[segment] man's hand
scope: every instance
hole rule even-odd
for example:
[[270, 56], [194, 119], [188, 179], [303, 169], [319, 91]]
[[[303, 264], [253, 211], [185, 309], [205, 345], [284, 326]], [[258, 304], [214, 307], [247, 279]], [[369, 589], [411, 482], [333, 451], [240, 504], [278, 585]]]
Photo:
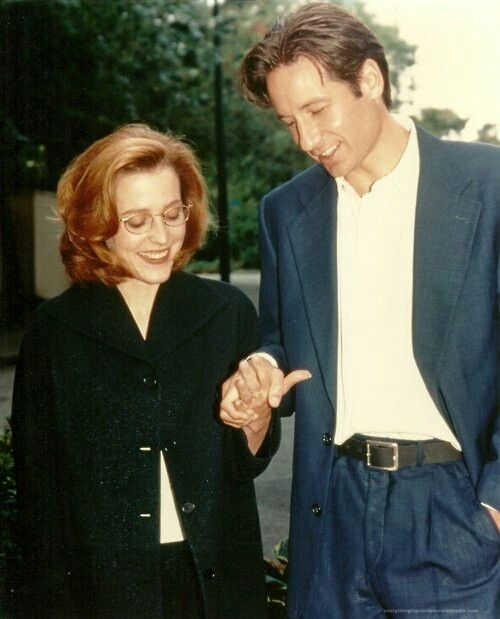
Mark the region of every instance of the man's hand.
[[500, 512], [494, 509], [484, 506], [484, 507], [487, 511], [487, 512], [494, 522], [499, 532], [500, 532]]
[[247, 360], [240, 362], [238, 371], [225, 381], [222, 387], [222, 397], [220, 417], [225, 424], [235, 428], [243, 428], [247, 438], [249, 448], [253, 454], [257, 453], [264, 440], [270, 424], [272, 409], [278, 407], [284, 395], [297, 383], [311, 378], [311, 374], [305, 370], [297, 370], [290, 373], [285, 377], [282, 371], [272, 365], [266, 358], [255, 356]]
[[267, 421], [266, 430], [270, 417], [271, 409], [279, 406], [284, 395], [297, 383], [311, 378], [311, 374], [306, 370], [297, 370], [290, 373], [285, 377], [282, 371], [271, 364], [266, 358], [255, 356], [247, 360], [240, 362], [238, 371], [225, 381], [222, 387], [221, 420], [228, 425], [238, 428], [248, 427], [253, 430], [258, 430]]

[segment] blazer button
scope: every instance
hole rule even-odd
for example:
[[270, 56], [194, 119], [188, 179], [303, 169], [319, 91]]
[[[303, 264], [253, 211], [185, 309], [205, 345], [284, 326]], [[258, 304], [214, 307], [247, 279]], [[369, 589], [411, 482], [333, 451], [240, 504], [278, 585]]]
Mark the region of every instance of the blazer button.
[[151, 388], [155, 387], [157, 384], [157, 379], [151, 376], [147, 376], [145, 377], [144, 377], [142, 382], [146, 387]]
[[184, 513], [191, 513], [195, 510], [195, 506], [194, 504], [190, 502], [187, 502], [181, 506], [183, 507], [181, 508]]
[[325, 446], [330, 446], [332, 443], [332, 437], [330, 433], [326, 432], [325, 432], [322, 437], [322, 441]]
[[214, 569], [210, 568], [204, 570], [203, 575], [205, 580], [209, 581], [215, 579], [216, 575], [216, 571]]
[[321, 507], [317, 504], [316, 503], [311, 506], [311, 510], [314, 515], [318, 517], [321, 515], [322, 511]]

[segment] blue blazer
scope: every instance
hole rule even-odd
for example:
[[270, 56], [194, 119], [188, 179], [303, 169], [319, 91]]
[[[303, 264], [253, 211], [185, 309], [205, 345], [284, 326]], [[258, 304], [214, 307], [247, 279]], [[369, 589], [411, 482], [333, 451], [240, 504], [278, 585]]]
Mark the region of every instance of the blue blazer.
[[[414, 357], [431, 397], [462, 446], [466, 465], [479, 500], [500, 509], [500, 425], [498, 411], [498, 322], [500, 198], [500, 148], [481, 144], [441, 141], [418, 128], [420, 163], [415, 229], [413, 311], [412, 321]], [[274, 356], [284, 370], [309, 369], [314, 378], [299, 385], [281, 406], [282, 415], [296, 412], [290, 535], [289, 616], [298, 616], [307, 599], [323, 523], [310, 509], [314, 504], [325, 505], [334, 448], [328, 438], [335, 430], [337, 326], [336, 227], [337, 184], [320, 165], [315, 165], [264, 197], [260, 212], [262, 271], [260, 313], [264, 350]]]

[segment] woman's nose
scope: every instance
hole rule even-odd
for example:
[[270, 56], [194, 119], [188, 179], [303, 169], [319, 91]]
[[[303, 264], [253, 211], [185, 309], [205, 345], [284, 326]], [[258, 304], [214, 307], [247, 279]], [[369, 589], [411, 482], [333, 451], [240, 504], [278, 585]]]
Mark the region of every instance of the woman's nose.
[[152, 221], [151, 228], [149, 232], [149, 237], [157, 242], [164, 242], [168, 240], [170, 232], [169, 227], [165, 224], [163, 220], [162, 215], [157, 215], [152, 217]]

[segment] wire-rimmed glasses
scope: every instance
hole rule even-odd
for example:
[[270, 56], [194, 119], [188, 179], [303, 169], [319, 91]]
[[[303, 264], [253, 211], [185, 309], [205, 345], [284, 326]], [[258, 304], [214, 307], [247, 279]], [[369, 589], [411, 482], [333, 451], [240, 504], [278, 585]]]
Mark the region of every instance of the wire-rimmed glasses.
[[144, 211], [133, 213], [124, 217], [120, 217], [119, 221], [124, 223], [126, 230], [133, 234], [142, 234], [148, 232], [152, 227], [154, 217], [160, 217], [164, 225], [171, 227], [177, 227], [182, 225], [188, 220], [191, 206], [190, 204], [176, 204], [166, 209], [163, 213], [156, 215], [152, 215], [151, 213]]

